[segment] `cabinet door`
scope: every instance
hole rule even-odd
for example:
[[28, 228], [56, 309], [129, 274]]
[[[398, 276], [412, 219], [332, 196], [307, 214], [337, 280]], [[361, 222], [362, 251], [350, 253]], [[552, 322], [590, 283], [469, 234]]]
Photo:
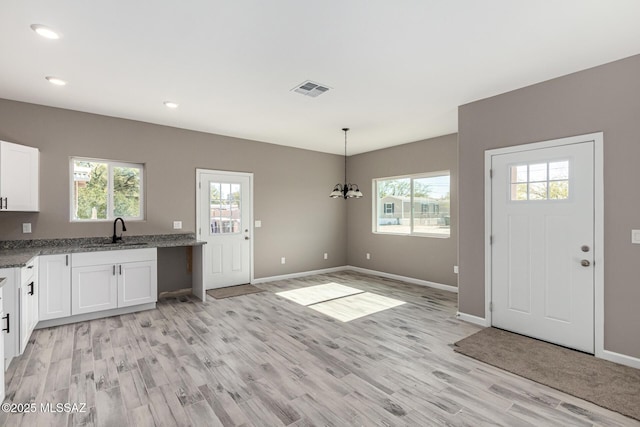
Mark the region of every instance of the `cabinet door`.
[[[4, 402], [5, 392], [4, 369], [4, 333], [0, 331], [0, 392], [0, 402]], [[1, 286], [0, 288], [0, 318], [4, 316], [3, 305], [3, 291]]]
[[19, 349], [21, 354], [23, 353], [34, 329], [38, 321], [38, 291], [37, 287], [38, 269], [38, 258], [35, 258], [28, 262], [26, 266], [21, 268], [20, 277], [20, 309], [19, 324], [20, 336], [19, 341], [20, 345]]
[[39, 278], [38, 282], [39, 292], [39, 320], [48, 320], [71, 316], [71, 278], [70, 255], [64, 254], [59, 255], [48, 255], [40, 256], [39, 267]]
[[72, 285], [71, 314], [74, 315], [112, 309], [117, 307], [117, 287], [116, 264], [104, 265], [80, 267], [72, 267]]
[[31, 292], [32, 287], [35, 287], [35, 282], [32, 277], [29, 281], [22, 284], [20, 290], [20, 318], [19, 322], [20, 338], [20, 349], [19, 353], [22, 354], [25, 349], [30, 337], [32, 329], [31, 327], [33, 315], [33, 306], [31, 302], [33, 299]]
[[39, 211], [39, 152], [37, 148], [31, 147], [0, 141], [0, 197], [3, 199], [2, 210], [15, 211]]
[[19, 354], [19, 330], [18, 326], [19, 322], [19, 292], [20, 268], [8, 268], [6, 269], [0, 269], [0, 277], [7, 278], [2, 289], [3, 293], [3, 309], [4, 313], [0, 322], [4, 344], [5, 353], [4, 357], [9, 361]]
[[123, 263], [118, 266], [118, 307], [124, 307], [154, 302], [157, 302], [157, 265], [156, 261], [143, 261], [139, 262]]

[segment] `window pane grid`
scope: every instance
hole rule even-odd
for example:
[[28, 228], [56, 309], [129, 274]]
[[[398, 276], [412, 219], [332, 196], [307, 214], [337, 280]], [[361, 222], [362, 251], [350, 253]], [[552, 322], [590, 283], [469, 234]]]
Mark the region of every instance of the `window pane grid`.
[[70, 220], [75, 221], [98, 221], [111, 220], [117, 217], [122, 217], [126, 219], [143, 219], [143, 164], [128, 164], [103, 160], [71, 158], [71, 208]]
[[221, 234], [233, 234], [240, 233], [241, 226], [240, 219], [241, 208], [240, 204], [241, 192], [241, 188], [240, 184], [232, 183], [222, 183], [210, 182], [210, 235]]
[[510, 166], [510, 200], [515, 201], [531, 200], [535, 201], [540, 200], [558, 200], [567, 199], [569, 194], [569, 160]]
[[391, 178], [374, 179], [376, 199], [374, 203], [374, 211], [375, 219], [373, 231], [379, 233], [448, 237], [450, 233], [450, 175], [448, 171], [431, 174]]

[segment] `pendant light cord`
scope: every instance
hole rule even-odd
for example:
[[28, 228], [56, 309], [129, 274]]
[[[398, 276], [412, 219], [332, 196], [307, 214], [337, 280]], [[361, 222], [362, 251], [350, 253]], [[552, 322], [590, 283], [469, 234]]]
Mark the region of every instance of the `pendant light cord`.
[[345, 172], [344, 175], [344, 184], [345, 190], [346, 192], [347, 182], [347, 133], [349, 129], [350, 128], [343, 128], [342, 130], [344, 131], [345, 135], [345, 146], [344, 165]]

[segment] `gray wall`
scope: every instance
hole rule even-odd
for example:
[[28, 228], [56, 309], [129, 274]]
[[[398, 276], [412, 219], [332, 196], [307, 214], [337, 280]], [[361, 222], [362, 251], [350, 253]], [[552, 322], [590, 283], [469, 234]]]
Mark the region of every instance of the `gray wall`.
[[[458, 175], [457, 156], [457, 134], [445, 136], [379, 150], [349, 157], [348, 164], [349, 180], [358, 184], [365, 195], [362, 199], [351, 199], [344, 202], [348, 205], [347, 219], [348, 229], [347, 241], [348, 247], [347, 261], [349, 265], [420, 279], [453, 286], [457, 286], [457, 276], [452, 272], [457, 258], [457, 179]], [[376, 234], [372, 233], [372, 180], [377, 178], [436, 171], [451, 170], [451, 238], [435, 238]], [[367, 252], [371, 254], [371, 259], [367, 260], [365, 256]]]
[[484, 150], [600, 131], [604, 131], [604, 191], [605, 349], [634, 357], [640, 357], [640, 341], [637, 330], [640, 323], [640, 245], [631, 245], [630, 230], [640, 228], [640, 169], [637, 164], [640, 157], [640, 57], [639, 55], [459, 107], [459, 163], [460, 167], [459, 196], [460, 203], [459, 244], [459, 308], [461, 312], [484, 318]]
[[[107, 236], [112, 233], [111, 223], [69, 223], [69, 156], [79, 156], [145, 163], [146, 167], [146, 221], [127, 223], [127, 235], [172, 233], [172, 220], [183, 220], [183, 232], [195, 232], [195, 169], [200, 168], [254, 173], [254, 218], [262, 221], [262, 228], [254, 229], [255, 278], [340, 266], [346, 264], [346, 206], [327, 197], [337, 178], [343, 175], [343, 157], [334, 155], [115, 118], [0, 99], [0, 139], [40, 148], [41, 154], [40, 213], [16, 213], [0, 212], [0, 240], [41, 238]], [[21, 234], [22, 222], [32, 222], [33, 234]], [[282, 256], [288, 258], [285, 265], [279, 264]], [[323, 252], [329, 252], [329, 260], [323, 260]]]

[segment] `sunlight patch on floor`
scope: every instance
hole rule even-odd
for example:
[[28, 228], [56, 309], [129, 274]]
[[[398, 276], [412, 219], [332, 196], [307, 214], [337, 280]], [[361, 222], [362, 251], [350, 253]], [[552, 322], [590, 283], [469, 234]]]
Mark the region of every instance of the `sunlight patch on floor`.
[[310, 308], [341, 321], [346, 322], [385, 310], [405, 304], [406, 302], [363, 291], [352, 287], [333, 283], [310, 286], [276, 293], [277, 295]]
[[318, 285], [275, 293], [277, 295], [295, 302], [306, 306], [351, 295], [362, 293], [362, 290], [339, 284], [331, 282], [326, 284]]
[[367, 292], [366, 292], [320, 303], [308, 307], [341, 321], [346, 322], [379, 312], [405, 304], [406, 302]]

